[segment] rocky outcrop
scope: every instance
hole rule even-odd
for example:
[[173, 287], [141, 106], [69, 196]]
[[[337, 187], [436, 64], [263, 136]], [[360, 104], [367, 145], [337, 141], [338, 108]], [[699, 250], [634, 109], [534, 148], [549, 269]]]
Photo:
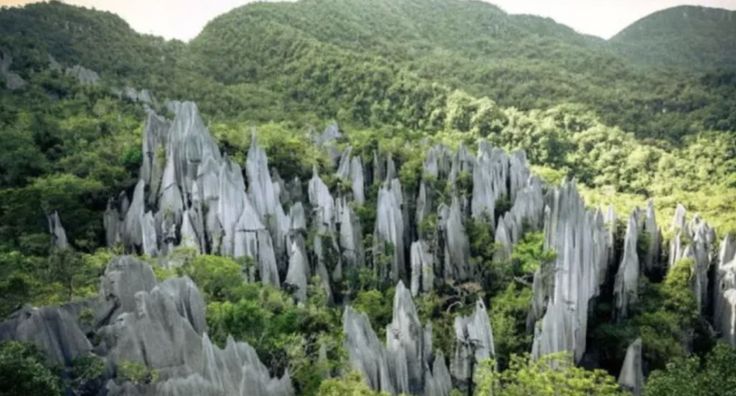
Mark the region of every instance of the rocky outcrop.
[[[288, 373], [281, 378], [271, 377], [268, 370], [259, 360], [254, 349], [244, 342], [236, 342], [229, 337], [223, 350], [211, 343], [206, 333], [205, 304], [195, 284], [188, 278], [173, 278], [157, 284], [150, 266], [130, 256], [121, 256], [110, 262], [101, 281], [100, 296], [96, 299], [49, 308], [27, 308], [17, 312], [8, 320], [0, 325], [0, 340], [18, 340], [34, 343], [54, 361], [64, 366], [70, 366], [74, 358], [92, 354], [106, 361], [107, 393], [113, 395], [139, 395], [243, 394], [268, 396], [294, 394]], [[133, 384], [115, 376], [121, 365], [130, 362], [140, 364], [158, 373], [158, 381], [151, 384]]]
[[615, 315], [618, 320], [622, 320], [628, 316], [629, 307], [638, 301], [638, 295], [640, 268], [640, 264], [637, 252], [637, 244], [639, 236], [638, 215], [638, 210], [635, 210], [631, 215], [628, 221], [624, 241], [624, 249], [622, 259], [617, 273], [615, 279], [614, 289], [615, 303]]
[[92, 70], [86, 68], [80, 65], [75, 65], [70, 67], [65, 70], [66, 75], [76, 78], [80, 84], [85, 85], [93, 86], [99, 84], [100, 77], [98, 73]]
[[424, 328], [420, 321], [409, 290], [404, 286], [403, 282], [399, 282], [396, 288], [393, 305], [393, 318], [386, 330], [386, 340], [389, 368], [395, 377], [395, 385], [394, 390], [399, 393], [421, 394], [424, 389], [425, 374], [432, 351], [432, 332], [431, 327]]
[[57, 249], [61, 249], [61, 250], [69, 248], [69, 245], [67, 237], [66, 232], [61, 222], [58, 212], [54, 212], [53, 214], [48, 216], [48, 223], [49, 231], [52, 237], [52, 246]]
[[410, 250], [411, 274], [411, 293], [414, 297], [421, 293], [426, 293], [431, 291], [434, 286], [434, 268], [435, 260], [426, 242], [421, 240], [416, 242], [412, 243]]
[[[405, 277], [407, 273], [404, 257], [404, 239], [405, 225], [402, 211], [401, 198], [401, 186], [396, 178], [393, 183], [388, 183], [379, 189], [374, 235], [376, 244], [373, 248], [374, 250], [374, 256], [387, 255], [390, 262], [390, 267], [388, 272], [381, 275], [381, 279], [390, 279], [395, 282]], [[375, 256], [374, 263], [381, 259]]]
[[385, 347], [381, 344], [371, 326], [367, 316], [363, 313], [357, 312], [349, 306], [345, 308], [343, 316], [343, 332], [345, 336], [345, 348], [348, 354], [351, 367], [361, 373], [371, 388], [379, 391], [393, 393], [394, 389], [390, 374], [387, 355]]
[[565, 351], [572, 353], [576, 361], [580, 360], [586, 348], [586, 338], [588, 310], [591, 299], [598, 295], [600, 286], [605, 278], [609, 258], [608, 232], [600, 212], [587, 210], [573, 182], [566, 182], [560, 187], [550, 192], [546, 197], [545, 222], [545, 248], [556, 253], [554, 262], [537, 270], [534, 276], [533, 291], [534, 295], [528, 323], [535, 327], [532, 355], [536, 357], [551, 353]]
[[347, 306], [343, 316], [343, 328], [345, 336], [345, 345], [352, 368], [362, 373], [367, 382], [373, 389], [394, 394], [402, 393], [407, 394], [447, 396], [452, 388], [452, 381], [443, 356], [439, 353], [435, 355], [432, 348], [432, 330], [430, 325], [424, 326], [420, 321], [410, 291], [399, 281], [394, 297], [392, 322], [386, 327], [386, 346], [381, 344], [375, 334], [365, 314], [359, 313]]
[[732, 346], [736, 347], [736, 242], [732, 235], [727, 235], [721, 243], [719, 255], [715, 272], [715, 284], [713, 296], [714, 314], [714, 326], [722, 338]]
[[469, 241], [466, 233], [460, 206], [459, 199], [454, 197], [450, 206], [442, 205], [438, 208], [439, 215], [438, 215], [440, 231], [444, 236], [444, 274], [444, 280], [464, 281], [468, 279], [472, 276], [472, 270], [470, 266], [470, 250]]
[[79, 308], [70, 306], [71, 307], [46, 307], [42, 308], [24, 307], [14, 313], [4, 322], [0, 324], [0, 341], [15, 340], [34, 344], [50, 358], [52, 362], [62, 365], [69, 365], [76, 358], [87, 354], [91, 351], [92, 346], [78, 322]]
[[635, 396], [639, 396], [642, 394], [644, 386], [644, 377], [642, 367], [642, 342], [641, 338], [637, 338], [627, 349], [626, 355], [618, 378], [618, 382], [622, 387], [630, 392]]
[[648, 200], [643, 227], [643, 232], [646, 236], [647, 248], [643, 263], [643, 270], [650, 274], [657, 274], [662, 272], [666, 269], [661, 264], [660, 258], [662, 238], [661, 232], [657, 224], [656, 219], [654, 205], [652, 200]]
[[713, 253], [716, 236], [714, 230], [696, 213], [688, 224], [686, 209], [678, 203], [672, 223], [672, 231], [675, 236], [670, 242], [670, 267], [680, 260], [686, 258], [693, 259], [691, 287], [696, 298], [698, 308], [701, 312], [709, 303], [711, 297], [708, 292], [709, 284], [709, 271], [714, 260]]
[[453, 378], [461, 389], [467, 389], [472, 386], [472, 380], [476, 365], [485, 360], [495, 358], [495, 351], [492, 330], [490, 322], [485, 306], [481, 300], [478, 300], [474, 312], [470, 316], [464, 317], [456, 317], [454, 322], [455, 338], [455, 343], [454, 356], [451, 362], [450, 369]]

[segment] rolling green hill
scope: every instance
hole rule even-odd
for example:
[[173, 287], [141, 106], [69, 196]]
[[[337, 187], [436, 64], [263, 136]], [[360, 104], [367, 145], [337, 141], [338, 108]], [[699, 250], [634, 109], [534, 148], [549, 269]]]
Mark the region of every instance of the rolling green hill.
[[[599, 39], [578, 34], [567, 27], [544, 18], [509, 15], [488, 3], [477, 1], [420, 0], [378, 1], [350, 0], [344, 1], [308, 0], [294, 3], [259, 3], [238, 8], [213, 20], [187, 48], [191, 66], [201, 75], [226, 86], [257, 84], [274, 92], [287, 107], [314, 111], [323, 116], [335, 117], [341, 109], [332, 99], [352, 108], [366, 108], [395, 100], [385, 95], [394, 81], [405, 79], [464, 91], [475, 97], [486, 96], [503, 106], [523, 109], [546, 108], [562, 103], [579, 103], [591, 108], [608, 123], [636, 133], [643, 138], [651, 137], [675, 141], [699, 129], [733, 129], [731, 124], [709, 119], [707, 114], [726, 113], [732, 102], [733, 85], [722, 91], [708, 88], [699, 73], [675, 71], [655, 67], [640, 69], [615, 53], [609, 44]], [[371, 116], [368, 110], [361, 110], [354, 117], [365, 124]]]
[[613, 37], [610, 42], [622, 55], [633, 62], [644, 65], [674, 67], [697, 71], [722, 68], [729, 70], [736, 69], [736, 11], [692, 6], [680, 6], [656, 12], [637, 21]]

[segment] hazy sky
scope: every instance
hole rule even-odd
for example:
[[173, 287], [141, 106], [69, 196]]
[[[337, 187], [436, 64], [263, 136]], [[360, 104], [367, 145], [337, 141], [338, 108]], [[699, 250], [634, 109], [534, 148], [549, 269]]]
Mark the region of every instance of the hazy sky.
[[[550, 17], [583, 33], [609, 38], [629, 24], [654, 11], [682, 4], [694, 4], [736, 10], [736, 0], [501, 0], [487, 0], [510, 13], [524, 13]], [[233, 8], [254, 0], [66, 0], [65, 2], [114, 12], [124, 18], [135, 29], [144, 33], [150, 33], [169, 38], [178, 38], [186, 41], [197, 35], [208, 20]], [[28, 0], [0, 0], [0, 5], [17, 5], [32, 2]]]

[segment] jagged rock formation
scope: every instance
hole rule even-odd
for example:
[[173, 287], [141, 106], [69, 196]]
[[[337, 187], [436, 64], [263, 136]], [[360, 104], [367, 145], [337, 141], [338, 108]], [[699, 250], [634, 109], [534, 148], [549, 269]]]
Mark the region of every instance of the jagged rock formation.
[[470, 316], [464, 317], [456, 317], [454, 323], [455, 337], [456, 339], [454, 356], [451, 362], [450, 369], [453, 378], [461, 389], [468, 389], [472, 384], [472, 378], [477, 364], [484, 360], [495, 358], [495, 351], [492, 330], [490, 322], [485, 306], [480, 299], [476, 304], [475, 310]]
[[[150, 266], [128, 256], [116, 257], [108, 266], [102, 279], [99, 298], [63, 306], [37, 309], [29, 308], [19, 311], [0, 326], [0, 340], [14, 339], [34, 343], [52, 359], [62, 365], [70, 365], [75, 357], [93, 354], [105, 360], [107, 368], [107, 394], [114, 395], [244, 395], [293, 395], [288, 373], [281, 379], [271, 377], [268, 370], [259, 360], [254, 349], [247, 344], [229, 338], [223, 350], [213, 345], [206, 333], [205, 304], [195, 284], [188, 278], [175, 278], [157, 283]], [[151, 384], [134, 384], [115, 379], [117, 368], [124, 362], [138, 363], [158, 373], [159, 381]], [[91, 316], [90, 323], [82, 323], [85, 310]], [[88, 339], [85, 333], [93, 334]]]
[[732, 235], [727, 235], [721, 243], [719, 255], [716, 266], [715, 273], [715, 283], [713, 299], [714, 309], [714, 325], [722, 338], [732, 346], [736, 347], [736, 242]]
[[413, 296], [417, 296], [420, 292], [425, 293], [431, 291], [434, 286], [434, 256], [432, 255], [426, 242], [420, 240], [416, 242], [412, 243], [410, 255], [411, 269], [411, 292]]
[[624, 239], [624, 248], [622, 260], [615, 278], [614, 291], [616, 311], [615, 312], [617, 319], [622, 319], [628, 317], [629, 306], [636, 303], [638, 299], [638, 295], [640, 268], [639, 259], [637, 253], [637, 244], [639, 235], [638, 214], [638, 210], [635, 210], [629, 218]]
[[85, 85], [93, 86], [98, 84], [100, 79], [99, 74], [92, 70], [86, 68], [80, 65], [75, 65], [70, 67], [65, 70], [66, 75], [76, 78], [80, 84]]
[[694, 264], [691, 284], [700, 312], [707, 306], [710, 298], [708, 291], [709, 282], [708, 275], [714, 258], [712, 254], [716, 240], [715, 231], [696, 214], [688, 224], [686, 210], [682, 205], [678, 204], [673, 218], [672, 229], [675, 236], [670, 242], [669, 264], [671, 268], [677, 261], [686, 258], [692, 259]]
[[[155, 258], [164, 266], [175, 265], [166, 257], [179, 247], [197, 253], [220, 254], [245, 260], [244, 278], [283, 287], [299, 302], [306, 303], [309, 280], [317, 277], [331, 304], [349, 300], [353, 279], [366, 268], [381, 282], [397, 283], [392, 322], [386, 327], [386, 344], [379, 342], [366, 316], [346, 307], [342, 320], [351, 367], [362, 372], [371, 388], [392, 393], [448, 395], [453, 386], [471, 390], [475, 364], [495, 356], [491, 326], [484, 304], [479, 300], [472, 315], [455, 317], [455, 344], [448, 361], [432, 347], [432, 328], [421, 323], [411, 297], [445, 288], [473, 287], [481, 270], [473, 265], [467, 227], [487, 226], [496, 243], [495, 262], [507, 262], [526, 232], [544, 230], [544, 248], [556, 253], [555, 260], [536, 270], [532, 286], [533, 297], [528, 316], [528, 330], [534, 333], [533, 357], [566, 350], [579, 362], [585, 352], [589, 310], [615, 261], [620, 261], [614, 283], [615, 317], [623, 320], [637, 300], [639, 276], [664, 273], [662, 241], [652, 202], [629, 217], [622, 251], [616, 248], [616, 213], [587, 210], [573, 182], [550, 188], [530, 173], [524, 152], [505, 153], [483, 141], [474, 157], [463, 145], [453, 152], [444, 146], [429, 146], [418, 186], [405, 189], [398, 178], [401, 162], [377, 151], [370, 162], [343, 146], [338, 126], [330, 126], [314, 139], [335, 164], [315, 169], [305, 188], [297, 177], [285, 182], [271, 166], [254, 132], [243, 168], [218, 150], [193, 103], [170, 102], [167, 106], [176, 115], [170, 121], [148, 109], [142, 145], [143, 157], [139, 180], [133, 189], [110, 199], [104, 218], [107, 242]], [[102, 299], [88, 303], [96, 314], [93, 328], [76, 323], [76, 311], [27, 311], [0, 328], [7, 338], [26, 338], [45, 345], [60, 362], [94, 350], [114, 366], [122, 360], [138, 361], [162, 373], [162, 382], [145, 389], [109, 382], [109, 393], [206, 394], [237, 394], [245, 389], [256, 394], [289, 394], [289, 380], [272, 379], [249, 346], [229, 340], [224, 350], [216, 348], [206, 335], [203, 302], [191, 280], [178, 278], [157, 284], [150, 267], [128, 257], [111, 262], [102, 281]], [[736, 345], [736, 245], [730, 238], [723, 241], [715, 275], [717, 289], [709, 290], [708, 277], [716, 233], [696, 215], [689, 223], [684, 208], [679, 206], [674, 220], [675, 236], [669, 246], [671, 263], [686, 257], [695, 260], [693, 287], [702, 308], [713, 298], [715, 326], [728, 341]], [[630, 346], [620, 382], [633, 390], [641, 388], [641, 344]], [[364, 209], [376, 209], [372, 246], [364, 246], [360, 215]], [[60, 336], [36, 329], [45, 321], [57, 321], [56, 328], [70, 328], [71, 340], [45, 341], [30, 337], [33, 331], [45, 339], [58, 340]], [[57, 213], [49, 217], [49, 227], [57, 247], [69, 246]], [[101, 337], [101, 345], [86, 345], [78, 335], [91, 331]]]
[[444, 258], [444, 279], [449, 280], [463, 281], [468, 279], [472, 274], [469, 261], [470, 257], [470, 248], [468, 239], [464, 224], [458, 197], [453, 197], [451, 205], [449, 207], [444, 204], [440, 206], [438, 215], [441, 231], [444, 236], [445, 245]]
[[287, 252], [286, 236], [290, 222], [278, 198], [280, 186], [271, 180], [266, 155], [253, 138], [246, 167], [250, 189], [247, 195], [242, 169], [234, 162], [223, 156], [201, 120], [196, 105], [190, 102], [170, 102], [166, 105], [175, 115], [173, 121], [168, 121], [149, 110], [145, 126], [142, 147], [144, 157], [139, 179], [129, 205], [126, 195], [111, 203], [105, 215], [105, 226], [109, 245], [122, 242], [128, 251], [139, 251], [151, 256], [168, 254], [179, 245], [203, 253], [216, 253], [237, 257], [246, 257], [254, 260], [257, 274], [262, 281], [276, 285], [280, 285], [279, 268], [285, 273]]
[[122, 96], [134, 102], [139, 102], [148, 105], [154, 105], [155, 100], [152, 94], [149, 90], [144, 89], [138, 90], [130, 86], [124, 88], [121, 92], [121, 96]]
[[387, 355], [385, 347], [381, 344], [371, 326], [367, 316], [363, 313], [357, 312], [348, 305], [343, 315], [343, 331], [345, 335], [345, 349], [347, 350], [351, 367], [361, 372], [371, 388], [385, 392], [394, 392], [393, 383], [389, 373]]
[[352, 368], [362, 373], [368, 383], [373, 389], [394, 394], [400, 393], [426, 395], [448, 395], [452, 387], [451, 379], [442, 354], [435, 355], [432, 348], [432, 330], [430, 325], [424, 327], [420, 321], [409, 290], [399, 281], [393, 303], [393, 318], [386, 330], [386, 346], [380, 343], [371, 326], [366, 315], [355, 311], [350, 306], [346, 307], [343, 317], [343, 329], [345, 336], [345, 345]]
[[629, 391], [635, 396], [639, 396], [642, 394], [644, 386], [644, 376], [642, 368], [642, 342], [641, 338], [637, 338], [627, 349], [626, 354], [622, 368], [618, 378], [618, 383], [625, 389]]
[[54, 212], [52, 215], [48, 216], [48, 223], [49, 231], [52, 237], [52, 246], [58, 249], [67, 249], [69, 245], [66, 233], [64, 228], [61, 222], [58, 212]]
[[646, 272], [651, 274], [664, 271], [661, 265], [660, 259], [662, 238], [661, 231], [657, 225], [653, 201], [649, 200], [647, 204], [643, 229], [644, 234], [647, 236], [648, 241], [646, 254], [644, 258], [643, 268]]
[[402, 210], [402, 195], [401, 186], [397, 178], [387, 182], [379, 189], [375, 227], [375, 238], [374, 255], [388, 255], [390, 262], [390, 268], [388, 273], [382, 274], [381, 279], [390, 279], [395, 282], [405, 277], [407, 273], [404, 257], [404, 239], [405, 225]]
[[598, 294], [608, 266], [609, 237], [601, 211], [588, 211], [573, 182], [566, 182], [561, 187], [550, 192], [546, 197], [545, 222], [545, 247], [556, 252], [556, 259], [549, 268], [543, 267], [537, 270], [534, 276], [533, 290], [534, 294], [528, 322], [535, 327], [532, 355], [536, 357], [551, 353], [565, 351], [572, 353], [576, 361], [580, 360], [586, 348], [586, 337], [589, 302]]
[[77, 357], [85, 355], [91, 351], [92, 346], [77, 321], [78, 316], [83, 306], [74, 304], [62, 307], [47, 307], [41, 308], [25, 307], [15, 312], [4, 322], [0, 324], [0, 341], [13, 340], [28, 342], [36, 345], [41, 350], [45, 352], [47, 357], [57, 364], [68, 365]]

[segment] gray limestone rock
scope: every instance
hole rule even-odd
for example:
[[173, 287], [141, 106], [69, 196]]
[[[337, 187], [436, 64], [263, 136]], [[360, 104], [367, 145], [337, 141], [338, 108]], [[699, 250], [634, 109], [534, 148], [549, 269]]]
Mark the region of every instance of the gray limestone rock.
[[476, 364], [484, 360], [490, 359], [495, 357], [495, 350], [491, 324], [485, 306], [480, 298], [476, 303], [475, 311], [470, 316], [464, 317], [456, 317], [454, 322], [455, 338], [455, 350], [453, 359], [451, 360], [450, 369], [452, 376], [462, 389], [467, 389], [472, 382], [473, 375]]
[[[396, 282], [407, 274], [404, 258], [404, 238], [405, 228], [401, 204], [401, 197], [400, 186], [397, 179], [396, 183], [392, 183], [388, 186], [382, 186], [379, 190], [374, 235], [376, 242], [376, 246], [374, 246], [374, 254], [378, 254], [383, 253], [389, 250], [393, 252], [391, 259], [391, 267], [389, 273], [385, 275], [384, 280], [389, 278], [393, 281]], [[387, 250], [386, 245], [392, 247]]]
[[166, 154], [165, 149], [167, 145], [167, 136], [171, 125], [169, 121], [149, 110], [146, 119], [143, 132], [142, 149], [143, 159], [139, 176], [149, 187], [149, 193], [148, 202], [151, 206], [156, 203], [159, 195], [163, 175], [164, 167], [166, 163]]
[[470, 253], [470, 246], [463, 222], [463, 219], [458, 198], [454, 196], [450, 207], [443, 205], [438, 209], [440, 228], [444, 235], [445, 244], [444, 265], [444, 276], [445, 280], [452, 280], [460, 282], [469, 279], [472, 275], [469, 259]]
[[152, 212], [148, 211], [144, 216], [141, 222], [142, 246], [143, 254], [153, 257], [158, 255], [158, 239], [156, 231], [156, 224]]
[[115, 258], [109, 263], [101, 280], [100, 295], [104, 301], [108, 301], [110, 305], [114, 307], [109, 318], [113, 318], [122, 313], [129, 312], [134, 312], [136, 307], [135, 294], [140, 291], [150, 291], [156, 284], [155, 276], [150, 266], [130, 256], [120, 256]]
[[317, 226], [318, 232], [330, 232], [335, 230], [335, 205], [334, 200], [326, 185], [319, 176], [315, 167], [313, 172], [313, 176], [309, 183], [308, 194], [310, 203], [316, 212], [314, 222]]
[[309, 276], [309, 265], [302, 245], [296, 242], [292, 242], [289, 263], [288, 271], [286, 276], [285, 285], [290, 286], [293, 290], [293, 294], [296, 299], [301, 302], [306, 302], [307, 296], [307, 291]]
[[533, 356], [537, 357], [551, 353], [565, 351], [572, 353], [575, 361], [580, 361], [585, 350], [585, 346], [589, 303], [599, 292], [601, 280], [605, 278], [608, 264], [608, 232], [601, 213], [588, 211], [573, 182], [566, 182], [560, 188], [550, 192], [546, 198], [547, 206], [545, 217], [545, 248], [555, 251], [556, 255], [555, 261], [548, 266], [544, 266], [535, 273], [533, 289], [534, 293], [533, 304], [529, 314], [528, 324], [537, 323], [533, 346]]
[[10, 316], [8, 320], [0, 324], [0, 341], [15, 340], [35, 344], [54, 363], [65, 365], [69, 365], [74, 358], [87, 354], [93, 348], [79, 325], [75, 316], [62, 307], [47, 307], [41, 308], [25, 307]]
[[736, 346], [736, 242], [732, 235], [727, 235], [721, 243], [718, 259], [716, 263], [715, 276], [715, 283], [713, 293], [713, 312], [714, 326], [722, 338], [732, 346]]
[[[389, 367], [395, 378], [395, 391], [399, 393], [420, 394], [424, 390], [425, 372], [430, 359], [424, 353], [431, 350], [431, 328], [427, 337], [423, 326], [420, 321], [409, 290], [404, 286], [403, 282], [399, 282], [396, 288], [393, 304], [393, 318], [386, 330], [386, 340]], [[425, 345], [428, 341], [430, 345]]]
[[424, 395], [429, 396], [448, 396], [452, 390], [452, 379], [449, 371], [445, 363], [445, 359], [442, 353], [438, 352], [435, 356], [431, 373], [426, 373]]
[[392, 381], [385, 347], [381, 344], [371, 326], [367, 316], [354, 310], [349, 305], [345, 310], [343, 316], [343, 332], [345, 336], [345, 347], [347, 351], [351, 367], [362, 374], [371, 388], [377, 390], [391, 393], [395, 392]]
[[432, 290], [434, 286], [434, 257], [430, 252], [428, 244], [422, 240], [412, 243], [410, 250], [411, 272], [411, 292], [414, 297], [421, 293], [426, 293]]
[[518, 231], [514, 231], [513, 227], [516, 225], [512, 220], [508, 222], [512, 225], [510, 227], [506, 225], [506, 217], [500, 217], [496, 229], [494, 239], [497, 247], [493, 256], [494, 261], [502, 263], [510, 260], [513, 249], [513, 244], [512, 233], [518, 233]]
[[48, 224], [50, 233], [52, 237], [52, 246], [57, 249], [65, 249], [69, 248], [69, 244], [65, 230], [61, 222], [58, 212], [54, 212], [52, 215], [48, 216]]
[[120, 217], [120, 213], [117, 209], [113, 197], [108, 202], [106, 210], [103, 216], [103, 224], [105, 231], [106, 241], [107, 247], [112, 247], [121, 242], [121, 229], [123, 222]]
[[222, 229], [222, 245], [220, 250], [220, 254], [233, 256], [234, 251], [236, 227], [244, 208], [247, 197], [245, 193], [245, 185], [240, 168], [235, 162], [228, 160], [224, 160], [220, 167], [218, 179], [219, 179], [219, 186], [217, 216], [220, 225]]
[[640, 270], [640, 263], [637, 254], [637, 247], [639, 227], [638, 224], [638, 210], [634, 210], [629, 219], [627, 225], [626, 233], [624, 239], [624, 249], [620, 266], [616, 275], [614, 287], [615, 305], [616, 306], [615, 315], [618, 320], [624, 319], [628, 316], [629, 308], [632, 304], [636, 304], [638, 300], [638, 294]]
[[639, 396], [642, 394], [644, 386], [644, 376], [642, 368], [642, 341], [640, 337], [627, 348], [626, 354], [618, 380], [621, 387], [629, 391], [635, 396]]
[[350, 174], [351, 186], [353, 194], [353, 199], [357, 204], [361, 205], [365, 203], [365, 197], [364, 188], [365, 180], [363, 166], [362, 161], [360, 156], [354, 156], [351, 161], [350, 168]]
[[649, 200], [647, 204], [647, 208], [645, 214], [644, 225], [643, 229], [648, 237], [648, 243], [646, 255], [644, 259], [644, 268], [649, 274], [663, 269], [660, 265], [661, 240], [662, 238], [660, 229], [657, 225], [653, 201]]
[[[195, 285], [187, 278], [172, 278], [151, 288], [147, 285], [130, 286], [124, 289], [117, 288], [118, 300], [133, 302], [132, 309], [120, 310], [111, 316], [112, 320], [98, 331], [106, 358], [115, 368], [124, 362], [137, 362], [159, 373], [159, 382], [136, 387], [143, 395], [167, 394], [174, 395], [205, 394], [222, 395], [292, 395], [293, 391], [288, 375], [280, 379], [271, 377], [267, 369], [259, 360], [254, 349], [245, 343], [228, 338], [225, 349], [221, 349], [211, 343], [206, 333], [205, 310], [204, 302]], [[112, 263], [105, 278], [116, 278], [113, 283], [117, 285], [124, 281], [134, 281], [141, 276], [126, 279], [119, 278], [140, 272], [142, 268], [151, 273], [150, 267], [129, 257]], [[117, 386], [111, 386], [121, 394], [130, 394], [130, 385], [121, 384], [122, 390]]]
[[80, 65], [73, 65], [75, 66], [66, 69], [65, 73], [77, 79], [81, 85], [93, 86], [98, 84], [100, 77], [97, 72], [86, 68]]
[[343, 197], [337, 202], [341, 202], [339, 209], [339, 243], [345, 265], [347, 269], [358, 270], [364, 266], [364, 253], [362, 232], [358, 218], [349, 204], [346, 203]]
[[128, 251], [135, 251], [136, 248], [141, 246], [143, 241], [142, 235], [141, 233], [142, 227], [141, 223], [144, 217], [145, 198], [144, 195], [145, 184], [143, 180], [139, 180], [134, 190], [133, 199], [125, 215], [125, 218], [122, 229], [122, 239]]

